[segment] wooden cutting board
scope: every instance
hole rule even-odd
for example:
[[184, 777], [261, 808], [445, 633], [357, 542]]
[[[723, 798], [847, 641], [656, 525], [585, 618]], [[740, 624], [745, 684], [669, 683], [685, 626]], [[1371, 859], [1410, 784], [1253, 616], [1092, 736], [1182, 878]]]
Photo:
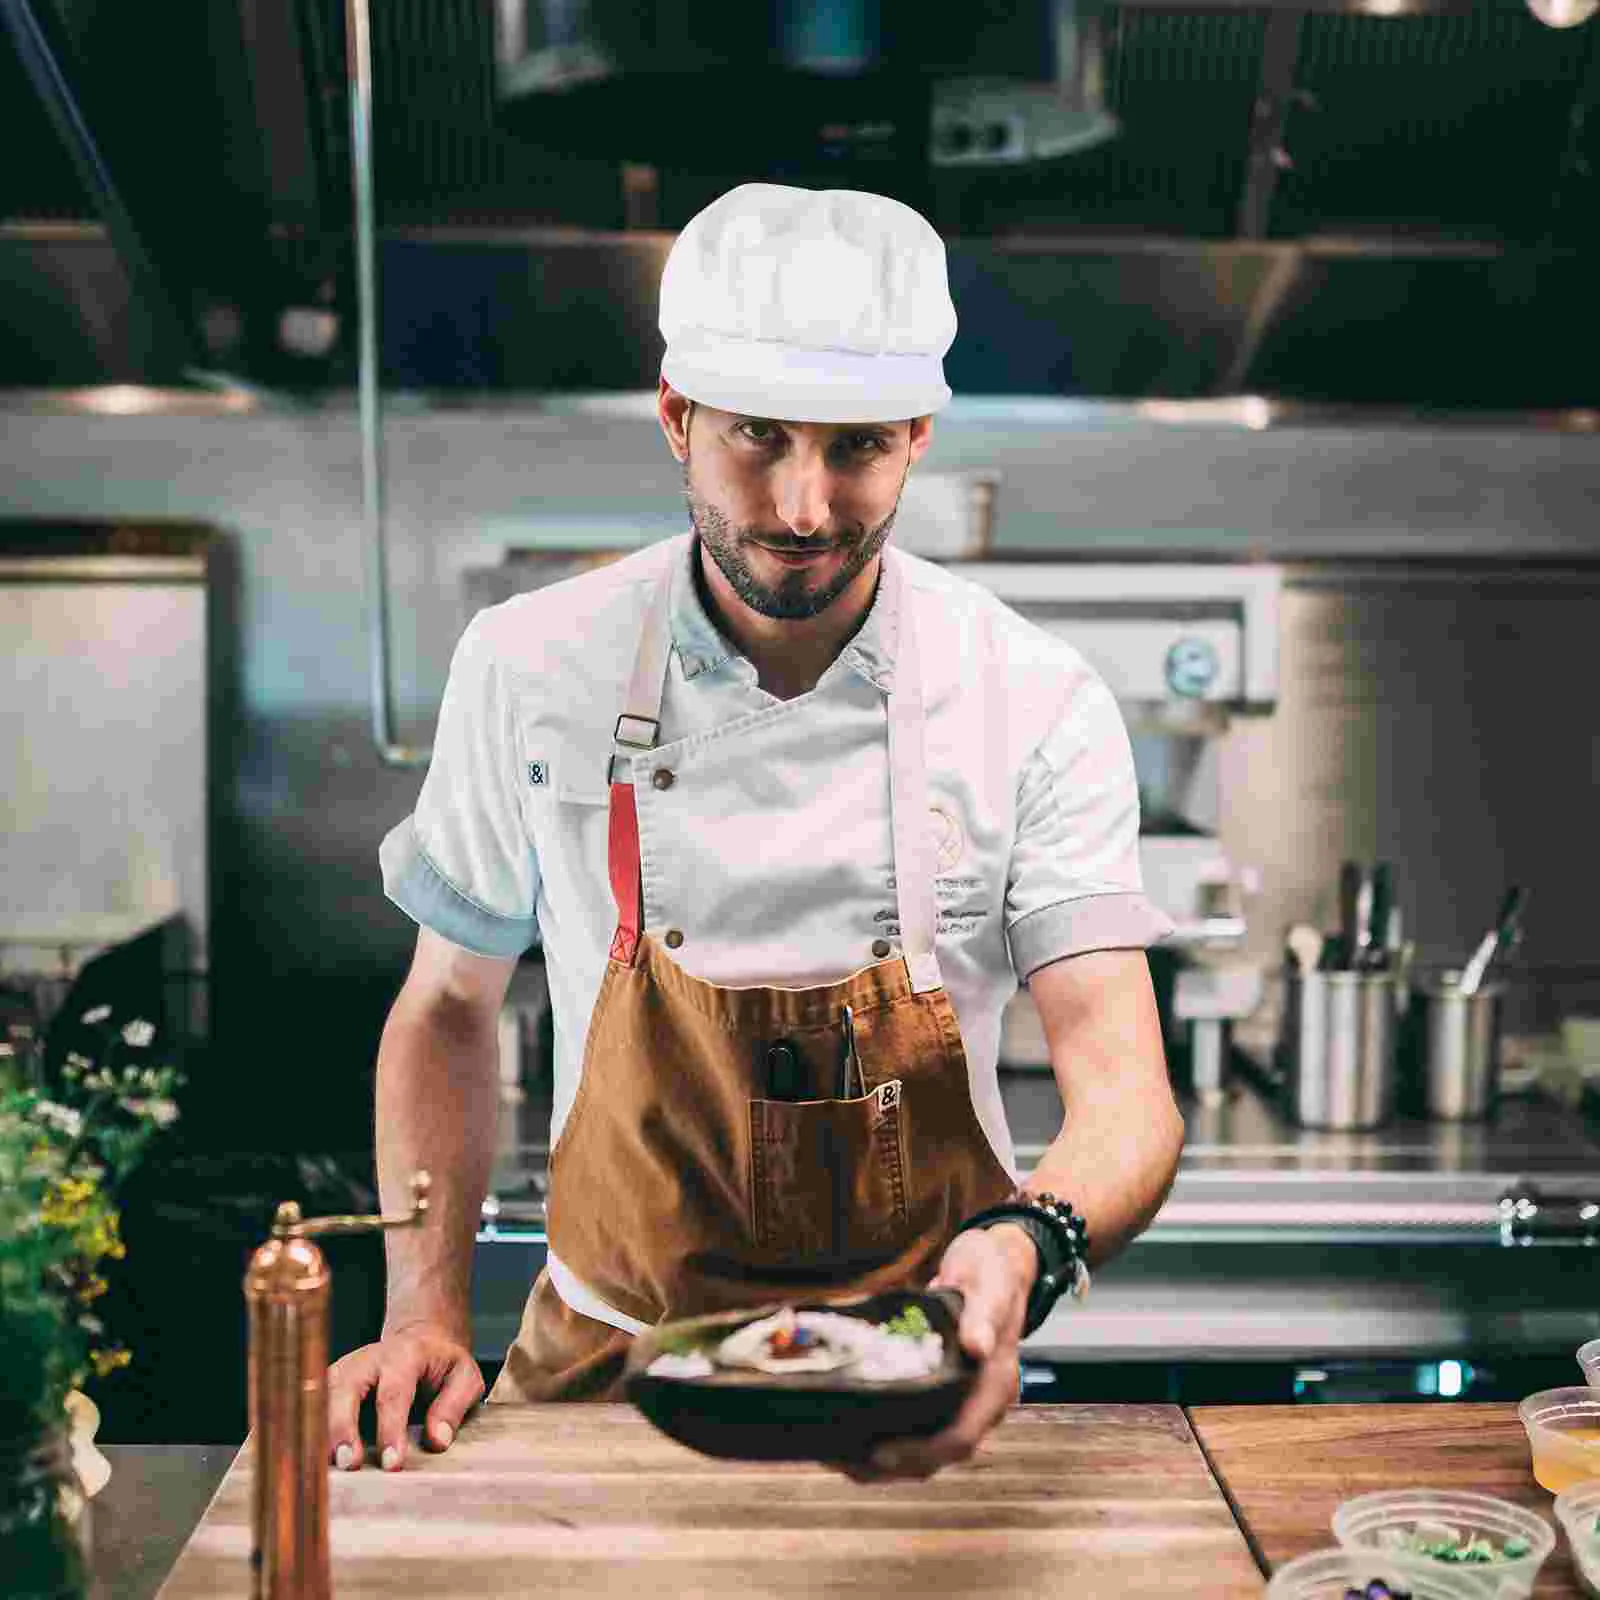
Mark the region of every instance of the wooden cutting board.
[[[339, 1600], [471, 1600], [543, 1594], [673, 1600], [683, 1597], [834, 1596], [997, 1596], [1058, 1600], [1068, 1595], [1228, 1597], [1261, 1595], [1262, 1580], [1180, 1410], [1163, 1406], [1042, 1406], [1016, 1409], [974, 1461], [925, 1481], [863, 1486], [818, 1466], [719, 1463], [663, 1438], [629, 1405], [484, 1406], [445, 1454], [411, 1453], [402, 1472], [331, 1473], [332, 1588]], [[160, 1600], [204, 1600], [248, 1594], [249, 1444], [240, 1453], [162, 1590]]]
[[1444, 1404], [1404, 1405], [1331, 1405], [1191, 1408], [1189, 1418], [1249, 1537], [1271, 1570], [1300, 1553], [1334, 1544], [1329, 1520], [1341, 1501], [1364, 1492], [1420, 1486], [1480, 1492], [1520, 1504], [1544, 1516], [1558, 1536], [1557, 1548], [1542, 1569], [1535, 1593], [1539, 1600], [1584, 1596], [1567, 1545], [1552, 1510], [1552, 1496], [1532, 1478], [1526, 1436], [1511, 1403]]

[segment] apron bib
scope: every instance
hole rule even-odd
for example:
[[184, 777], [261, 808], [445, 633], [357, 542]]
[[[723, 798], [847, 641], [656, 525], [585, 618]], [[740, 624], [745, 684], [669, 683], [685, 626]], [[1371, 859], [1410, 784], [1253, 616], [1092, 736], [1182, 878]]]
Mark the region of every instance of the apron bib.
[[[642, 927], [641, 857], [633, 786], [617, 772], [640, 749], [670, 763], [674, 747], [655, 745], [669, 649], [670, 571], [662, 576], [646, 616], [612, 764], [608, 866], [620, 920], [589, 1027], [576, 1098], [549, 1158], [548, 1229], [552, 1263], [538, 1278], [491, 1401], [612, 1397], [633, 1331], [682, 1316], [927, 1283], [959, 1221], [1013, 1190], [974, 1112], [960, 1027], [941, 980], [935, 950], [934, 848], [927, 823], [921, 680], [911, 607], [897, 552], [884, 551], [881, 584], [899, 641], [887, 712], [894, 865], [903, 952], [835, 983], [807, 988], [724, 987], [689, 976]], [[859, 1074], [847, 1098], [835, 1098], [844, 1054], [843, 1007], [852, 1008]], [[762, 741], [809, 739], [796, 701], [797, 715], [764, 717]], [[751, 747], [735, 738], [718, 740], [708, 759], [749, 764]], [[621, 1326], [574, 1311], [567, 1299], [596, 1297]]]

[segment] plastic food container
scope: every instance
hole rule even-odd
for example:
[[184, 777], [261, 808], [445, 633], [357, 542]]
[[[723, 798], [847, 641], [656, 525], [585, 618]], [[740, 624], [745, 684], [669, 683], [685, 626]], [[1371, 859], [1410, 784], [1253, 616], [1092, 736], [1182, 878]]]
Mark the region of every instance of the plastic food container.
[[[1503, 1600], [1518, 1600], [1530, 1594], [1542, 1564], [1555, 1548], [1556, 1534], [1544, 1518], [1507, 1501], [1473, 1493], [1417, 1488], [1366, 1494], [1341, 1503], [1331, 1520], [1334, 1536], [1343, 1549], [1381, 1557], [1387, 1565], [1419, 1583], [1440, 1573], [1486, 1580], [1486, 1586], [1476, 1592]], [[1421, 1523], [1444, 1524], [1458, 1531], [1461, 1537], [1484, 1536], [1500, 1547], [1515, 1537], [1529, 1542], [1526, 1555], [1490, 1565], [1454, 1565], [1420, 1553], [1390, 1548], [1385, 1542], [1397, 1534], [1409, 1534]]]
[[1376, 1578], [1409, 1593], [1413, 1600], [1496, 1600], [1499, 1579], [1491, 1579], [1484, 1571], [1432, 1563], [1436, 1571], [1418, 1574], [1398, 1571], [1385, 1559], [1336, 1547], [1302, 1555], [1276, 1569], [1266, 1589], [1266, 1600], [1342, 1600], [1352, 1587], [1364, 1594], [1368, 1584]]
[[1587, 1591], [1591, 1596], [1600, 1597], [1600, 1537], [1595, 1530], [1600, 1514], [1600, 1482], [1587, 1482], [1563, 1491], [1554, 1501], [1554, 1509], [1573, 1551], [1574, 1564]]
[[1529, 1438], [1533, 1473], [1538, 1482], [1554, 1495], [1582, 1481], [1600, 1478], [1600, 1389], [1573, 1386], [1537, 1392], [1520, 1401], [1517, 1409]]
[[1583, 1371], [1587, 1382], [1591, 1387], [1600, 1388], [1600, 1339], [1593, 1339], [1581, 1346], [1576, 1353], [1577, 1360]]

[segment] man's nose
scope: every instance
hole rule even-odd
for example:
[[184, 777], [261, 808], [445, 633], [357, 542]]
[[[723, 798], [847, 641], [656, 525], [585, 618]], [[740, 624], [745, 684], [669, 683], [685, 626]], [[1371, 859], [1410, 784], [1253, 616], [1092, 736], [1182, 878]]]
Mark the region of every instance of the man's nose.
[[809, 453], [784, 464], [776, 489], [776, 509], [781, 519], [796, 536], [810, 537], [829, 521], [831, 480], [826, 463], [821, 453]]

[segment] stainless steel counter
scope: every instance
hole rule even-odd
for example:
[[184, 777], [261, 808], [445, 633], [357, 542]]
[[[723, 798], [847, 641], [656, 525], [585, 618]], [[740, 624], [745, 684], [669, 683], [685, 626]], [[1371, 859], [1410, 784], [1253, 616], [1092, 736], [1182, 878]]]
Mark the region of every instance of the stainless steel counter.
[[[1295, 1128], [1257, 1088], [1243, 1087], [1221, 1108], [1186, 1107], [1188, 1140], [1172, 1195], [1150, 1230], [1096, 1278], [1086, 1306], [1065, 1301], [1027, 1344], [1038, 1361], [1204, 1361], [1305, 1362], [1565, 1353], [1600, 1333], [1600, 1250], [1582, 1247], [1582, 1207], [1600, 1200], [1600, 1147], [1577, 1113], [1540, 1098], [1507, 1099], [1484, 1125], [1450, 1125], [1402, 1120], [1373, 1133], [1326, 1133]], [[484, 1353], [502, 1351], [542, 1247], [545, 1109], [530, 1101], [509, 1118], [480, 1237], [477, 1312]], [[1060, 1101], [1049, 1073], [1003, 1073], [1003, 1094], [1022, 1170], [1030, 1168], [1060, 1123]]]
[[113, 1470], [105, 1488], [90, 1504], [92, 1551], [89, 1600], [150, 1600], [158, 1592], [237, 1453], [236, 1445], [106, 1445], [101, 1448]]
[[[1402, 1119], [1371, 1133], [1340, 1133], [1297, 1128], [1264, 1093], [1246, 1085], [1221, 1107], [1186, 1106], [1187, 1139], [1178, 1178], [1145, 1243], [1465, 1243], [1578, 1242], [1600, 1231], [1600, 1152], [1577, 1112], [1540, 1097], [1505, 1098], [1491, 1119], [1478, 1124]], [[1007, 1074], [1005, 1098], [1021, 1165], [1036, 1161], [1060, 1121], [1060, 1102], [1049, 1074]]]

